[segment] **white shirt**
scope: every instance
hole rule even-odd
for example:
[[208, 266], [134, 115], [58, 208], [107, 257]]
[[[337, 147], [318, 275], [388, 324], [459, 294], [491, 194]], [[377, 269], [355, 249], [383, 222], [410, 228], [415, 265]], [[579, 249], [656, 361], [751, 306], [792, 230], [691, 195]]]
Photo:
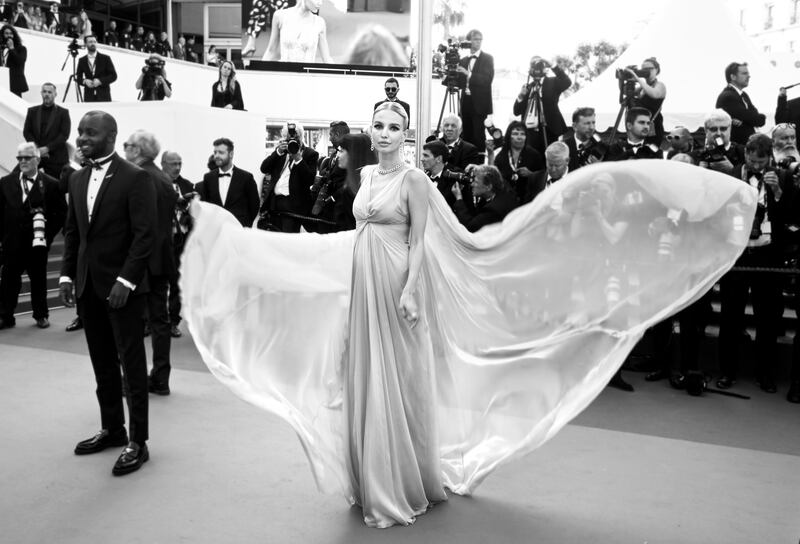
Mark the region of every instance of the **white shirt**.
[[87, 56], [87, 60], [92, 76], [94, 76], [95, 72], [96, 53], [92, 54], [93, 53], [88, 53]]
[[[33, 187], [33, 183], [36, 178], [36, 173], [32, 176], [27, 176], [21, 172], [19, 177], [20, 181], [20, 186], [22, 190], [22, 200], [23, 204], [28, 198], [28, 194]], [[29, 177], [34, 181], [26, 181], [25, 178]]]
[[290, 196], [289, 180], [292, 168], [301, 161], [293, 161], [287, 152], [286, 157], [286, 161], [284, 167], [276, 184], [274, 191], [276, 195], [285, 196]]
[[[223, 207], [224, 207], [231, 182], [232, 178], [233, 169], [233, 165], [231, 165], [229, 170], [225, 171], [220, 169], [219, 174], [219, 189], [221, 200]], [[224, 174], [231, 174], [224, 177], [221, 176]]]

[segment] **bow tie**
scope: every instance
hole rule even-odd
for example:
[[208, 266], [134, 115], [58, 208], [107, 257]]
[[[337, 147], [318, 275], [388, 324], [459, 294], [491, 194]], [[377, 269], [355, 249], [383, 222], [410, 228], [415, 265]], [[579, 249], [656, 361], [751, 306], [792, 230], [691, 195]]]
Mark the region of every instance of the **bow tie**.
[[26, 182], [34, 183], [35, 181], [35, 177], [23, 177], [23, 180]]
[[103, 167], [102, 166], [110, 162], [112, 158], [113, 157], [109, 157], [101, 161], [96, 161], [89, 159], [86, 163], [94, 169], [99, 170]]
[[477, 59], [479, 55], [473, 54], [469, 56], [471, 57], [469, 58], [473, 59]]
[[219, 173], [218, 177], [221, 178], [226, 177], [230, 178], [231, 177], [231, 173], [229, 172], [227, 173]]

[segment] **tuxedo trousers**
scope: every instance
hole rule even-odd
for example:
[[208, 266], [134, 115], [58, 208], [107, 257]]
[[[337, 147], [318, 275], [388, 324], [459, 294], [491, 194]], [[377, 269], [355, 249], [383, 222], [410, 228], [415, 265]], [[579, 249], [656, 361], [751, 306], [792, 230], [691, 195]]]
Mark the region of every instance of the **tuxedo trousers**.
[[0, 318], [10, 324], [14, 324], [14, 312], [17, 305], [22, 283], [22, 274], [27, 273], [30, 283], [33, 318], [37, 320], [48, 317], [46, 280], [48, 251], [46, 247], [33, 247], [29, 240], [24, 247], [5, 256], [5, 260], [0, 277]]
[[169, 379], [171, 367], [170, 361], [171, 339], [171, 325], [168, 310], [168, 293], [170, 286], [170, 276], [150, 276], [149, 280], [150, 290], [146, 295], [147, 301], [148, 322], [151, 330], [151, 337], [153, 364], [151, 375], [153, 382], [166, 385]]
[[486, 132], [484, 124], [487, 115], [477, 113], [473, 103], [472, 96], [462, 92], [461, 108], [462, 126], [462, 132], [461, 137], [476, 146], [480, 152], [484, 152], [485, 148]]
[[102, 428], [112, 432], [124, 428], [125, 420], [122, 399], [122, 383], [121, 368], [128, 385], [127, 399], [130, 420], [129, 431], [130, 440], [143, 444], [148, 438], [148, 383], [146, 354], [144, 344], [144, 316], [146, 303], [145, 295], [131, 293], [124, 307], [115, 309], [109, 308], [108, 301], [97, 296], [89, 276], [82, 295], [78, 300], [78, 314], [83, 320], [85, 336], [96, 381], [96, 393], [100, 408]]

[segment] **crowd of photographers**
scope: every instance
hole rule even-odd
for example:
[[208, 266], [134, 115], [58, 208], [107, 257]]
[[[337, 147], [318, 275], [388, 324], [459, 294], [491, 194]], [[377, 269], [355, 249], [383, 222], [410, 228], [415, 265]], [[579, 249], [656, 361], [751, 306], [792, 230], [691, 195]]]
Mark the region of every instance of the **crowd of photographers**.
[[[632, 160], [679, 160], [735, 177], [757, 189], [760, 202], [746, 251], [720, 283], [721, 310], [718, 390], [734, 388], [739, 374], [738, 347], [745, 330], [745, 305], [750, 295], [754, 309], [756, 362], [755, 373], [761, 390], [775, 393], [779, 359], [777, 345], [786, 291], [797, 305], [799, 295], [785, 270], [797, 268], [800, 224], [800, 156], [797, 149], [795, 127], [800, 108], [780, 90], [775, 118], [778, 123], [768, 135], [755, 131], [766, 124], [766, 117], [752, 103], [746, 91], [750, 78], [747, 65], [733, 62], [724, 69], [726, 85], [706, 117], [703, 130], [694, 135], [682, 126], [665, 133], [661, 111], [668, 94], [665, 84], [657, 79], [661, 68], [656, 58], [617, 71], [624, 134], [598, 134], [593, 107], [576, 108], [568, 126], [558, 107], [559, 97], [572, 83], [562, 68], [534, 55], [527, 78], [512, 108], [515, 119], [503, 130], [493, 126], [491, 92], [494, 69], [492, 56], [482, 50], [482, 34], [474, 29], [466, 42], [442, 45], [442, 76], [448, 94], [457, 97], [459, 111], [443, 112], [435, 134], [428, 138], [418, 161], [459, 220], [471, 233], [501, 220], [516, 207], [529, 202], [568, 173], [597, 162]], [[335, 121], [329, 127], [330, 152], [323, 159], [310, 145], [300, 122], [285, 122], [279, 142], [261, 162], [261, 193], [254, 175], [234, 165], [235, 145], [229, 138], [216, 139], [206, 174], [194, 184], [180, 177], [181, 158], [174, 152], [162, 153], [163, 176], [154, 172], [159, 147], [154, 135], [139, 132], [125, 143], [126, 158], [148, 166], [154, 179], [161, 177], [175, 198], [169, 224], [162, 225], [174, 242], [176, 260], [189, 225], [184, 204], [194, 195], [228, 209], [243, 226], [294, 233], [305, 231], [327, 233], [356, 227], [351, 208], [362, 167], [378, 161], [367, 135], [353, 132], [345, 122]], [[63, 221], [60, 205], [16, 207], [14, 213], [1, 209], [13, 198], [29, 202], [37, 192], [52, 199], [53, 186], [66, 193], [68, 174], [82, 167], [80, 150], [70, 162], [65, 146], [70, 130], [69, 112], [55, 104], [56, 87], [46, 83], [42, 88], [42, 105], [30, 108], [25, 124], [26, 147], [18, 149], [19, 169], [0, 181], [0, 220], [5, 257], [0, 289], [0, 329], [13, 326], [21, 273], [28, 272], [34, 291], [34, 320], [44, 329], [49, 323], [37, 271], [55, 233], [36, 226], [35, 210], [43, 214], [48, 227]], [[711, 304], [709, 295], [674, 318], [680, 323], [680, 369], [671, 366], [672, 319], [651, 330], [654, 355], [647, 381], [668, 380], [671, 386], [697, 394], [708, 388], [705, 370], [700, 368], [699, 355]], [[87, 54], [78, 62], [78, 79], [91, 101], [110, 101], [109, 85], [117, 78], [109, 58], [96, 50], [96, 37], [85, 36]], [[179, 336], [180, 300], [175, 277], [167, 276], [154, 313], [160, 335]], [[161, 100], [171, 93], [161, 57], [153, 53], [136, 82], [144, 100]], [[213, 106], [243, 109], [233, 66], [222, 63], [212, 102]], [[795, 339], [789, 401], [800, 403], [800, 334]], [[408, 104], [399, 99], [400, 81], [390, 77], [384, 84], [385, 101], [396, 101], [410, 113]], [[13, 241], [21, 236], [39, 240], [36, 251]], [[632, 392], [620, 372], [610, 385]], [[678, 219], [668, 218], [658, 228], [666, 229]], [[79, 318], [68, 329], [81, 328]], [[169, 387], [157, 379], [155, 388]], [[11, 52], [5, 47], [4, 62]]]

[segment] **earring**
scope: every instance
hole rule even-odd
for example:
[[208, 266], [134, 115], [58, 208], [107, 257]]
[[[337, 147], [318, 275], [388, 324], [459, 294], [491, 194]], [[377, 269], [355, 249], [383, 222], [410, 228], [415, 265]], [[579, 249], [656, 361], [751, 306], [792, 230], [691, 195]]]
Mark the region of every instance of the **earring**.
[[371, 141], [370, 150], [373, 151], [374, 151], [374, 143], [375, 142]]

